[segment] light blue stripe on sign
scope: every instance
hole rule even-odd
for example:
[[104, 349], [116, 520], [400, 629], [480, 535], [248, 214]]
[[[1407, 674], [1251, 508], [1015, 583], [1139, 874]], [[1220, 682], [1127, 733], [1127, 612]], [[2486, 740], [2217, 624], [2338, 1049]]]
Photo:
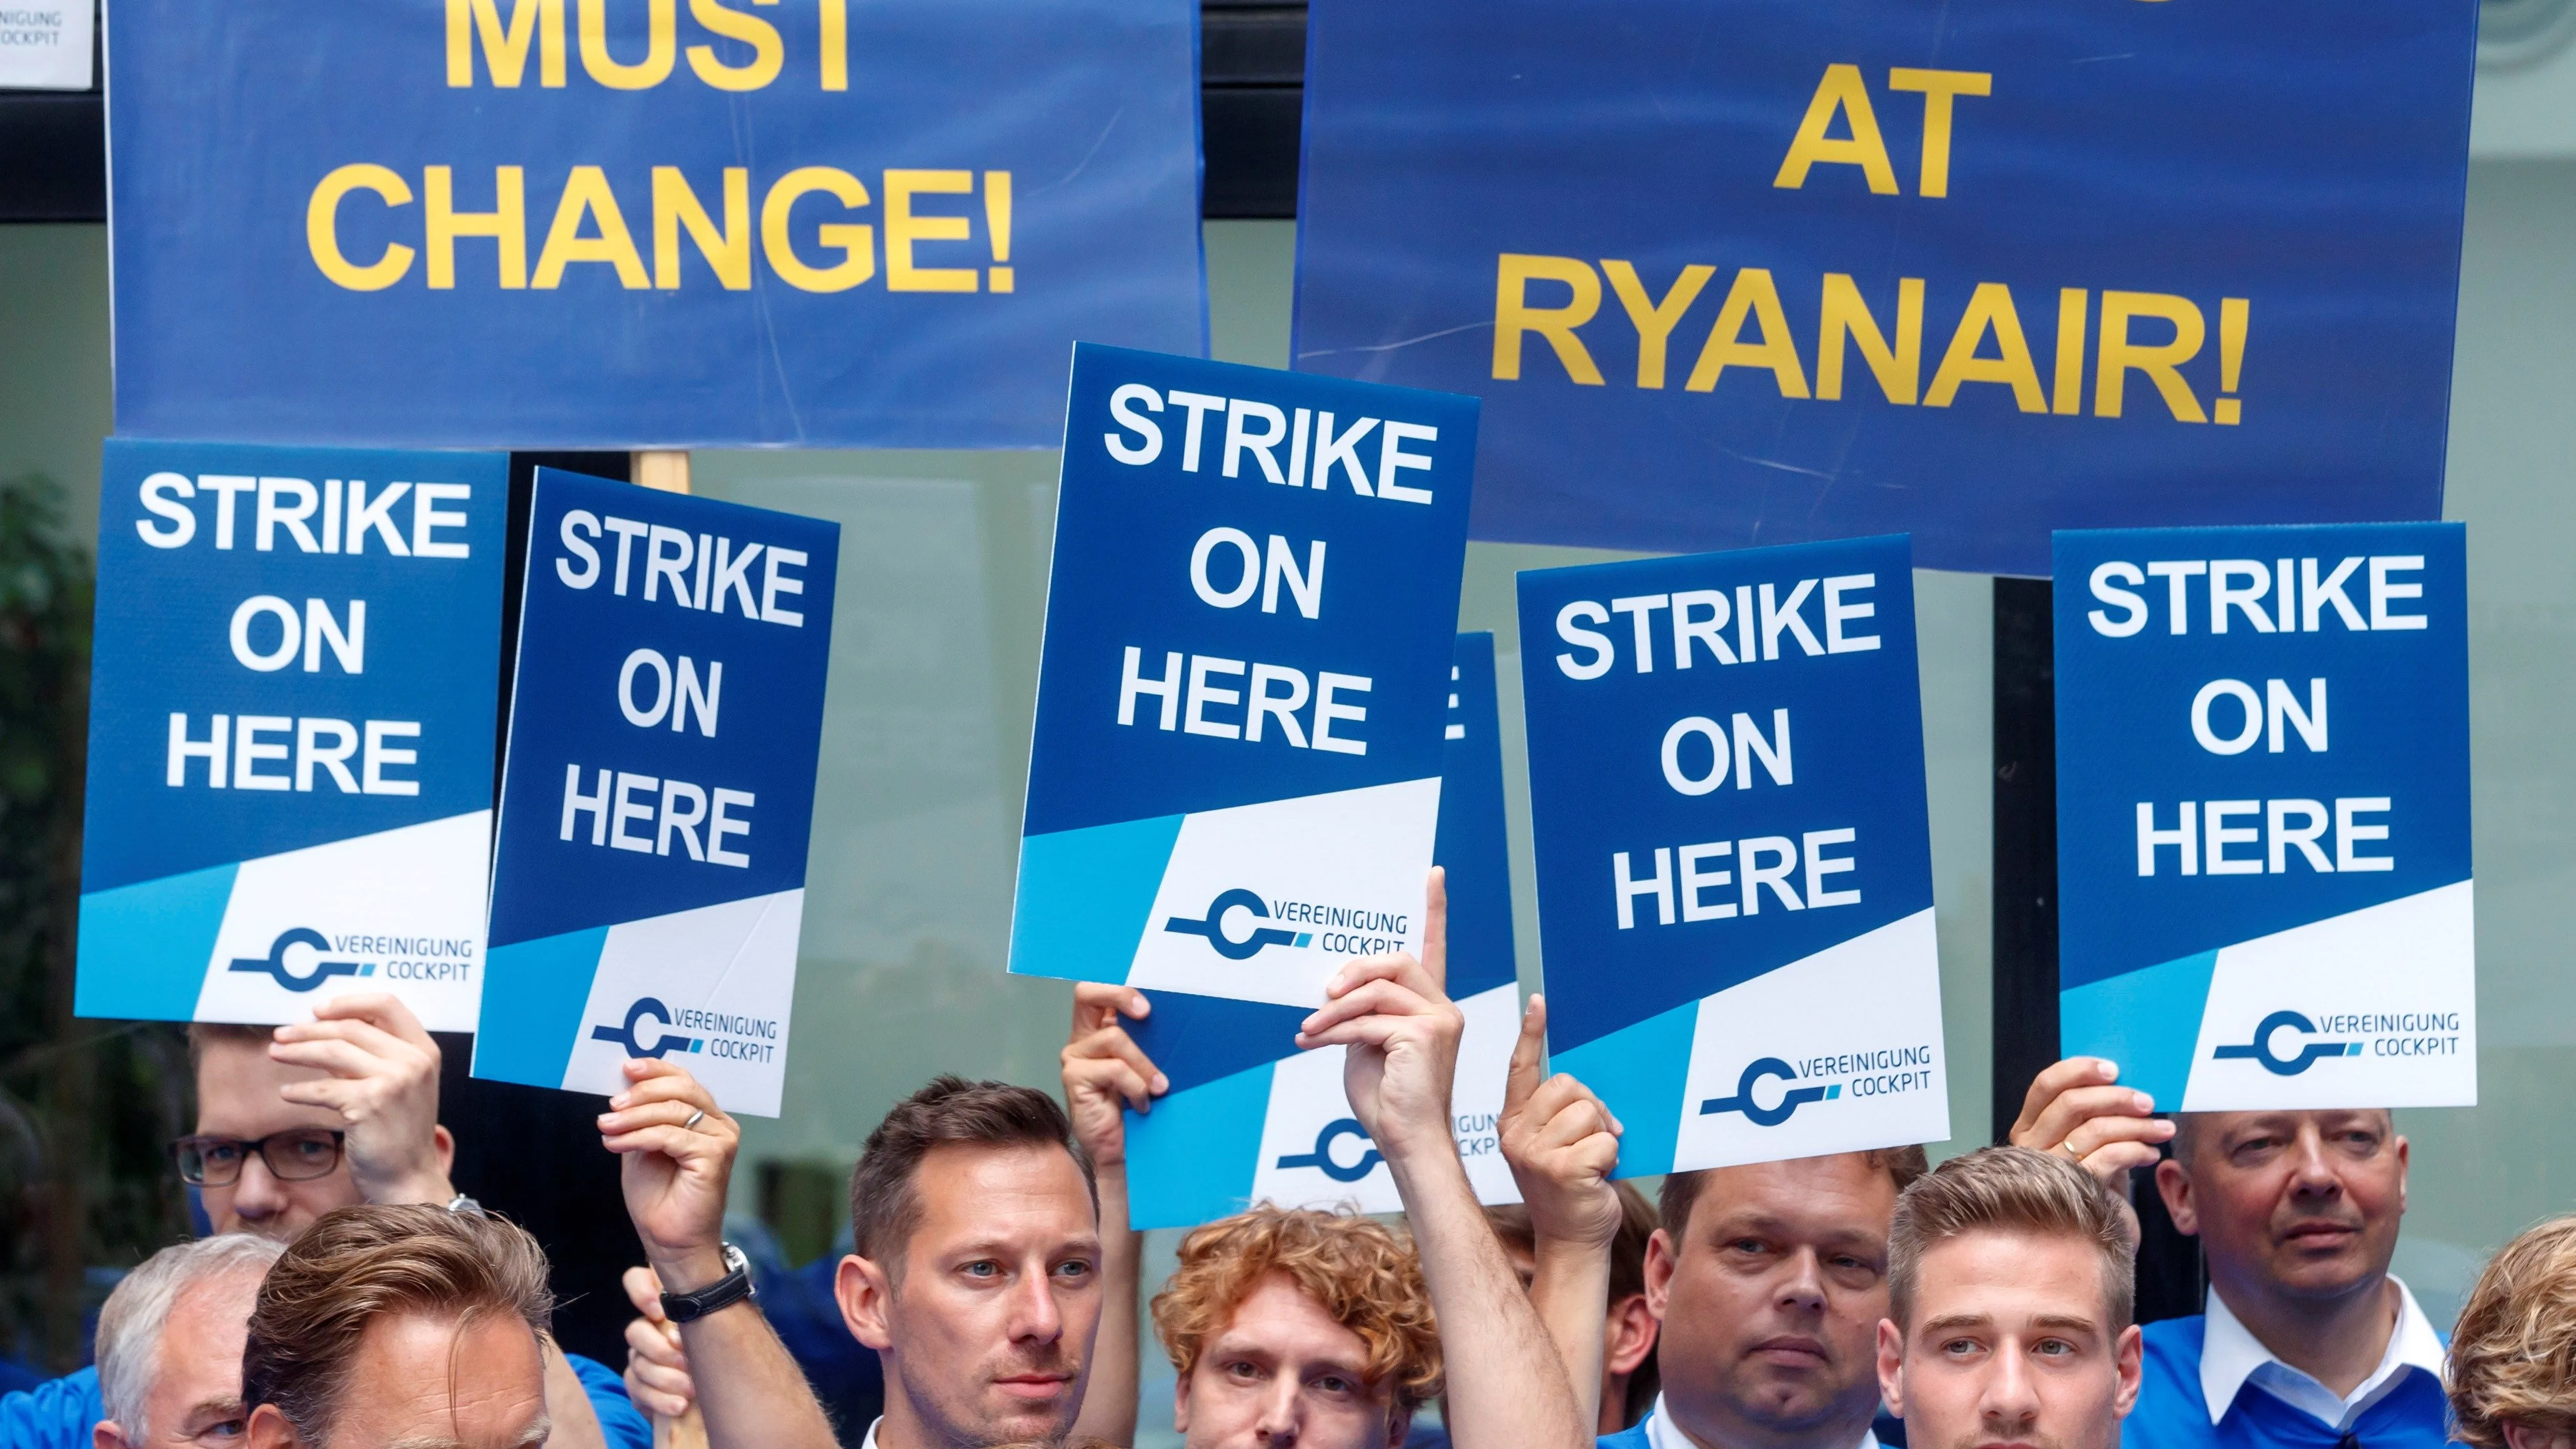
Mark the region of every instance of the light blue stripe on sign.
[[238, 869], [238, 863], [227, 864], [82, 895], [78, 923], [81, 956], [89, 966], [78, 974], [74, 1012], [77, 1017], [185, 1021], [193, 1018]]
[[1185, 817], [1174, 815], [1023, 837], [1009, 962], [1011, 971], [1074, 980], [1117, 983], [1126, 981]]
[[1125, 1114], [1130, 1183], [1130, 1224], [1137, 1229], [1196, 1226], [1246, 1209], [1255, 1180], [1275, 1064], [1264, 1065], [1166, 1096], [1155, 1103], [1151, 1114]]
[[2160, 1111], [2181, 1110], [2218, 955], [2210, 950], [2069, 989], [2061, 998], [2061, 1036], [2095, 1046], [2119, 1067], [2121, 1084], [2150, 1094]]
[[485, 961], [487, 983], [504, 983], [499, 990], [488, 990], [475, 1040], [472, 1071], [475, 1076], [553, 1088], [561, 1088], [574, 1045], [586, 1029], [582, 1017], [610, 928], [602, 926], [493, 948]]
[[1551, 1054], [1551, 1069], [1573, 1075], [1600, 1096], [1624, 1125], [1616, 1176], [1626, 1178], [1670, 1172], [1676, 1145], [1699, 1005], [1696, 1000], [1565, 1051]]

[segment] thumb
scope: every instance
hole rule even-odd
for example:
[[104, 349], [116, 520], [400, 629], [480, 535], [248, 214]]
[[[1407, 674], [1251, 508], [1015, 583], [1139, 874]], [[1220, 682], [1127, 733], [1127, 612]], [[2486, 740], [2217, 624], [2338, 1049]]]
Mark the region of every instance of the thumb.
[[1529, 1002], [1510, 1060], [1507, 1076], [1503, 1115], [1508, 1118], [1518, 1118], [1543, 1079], [1542, 1065], [1545, 1049], [1546, 1008], [1543, 996], [1534, 995]]

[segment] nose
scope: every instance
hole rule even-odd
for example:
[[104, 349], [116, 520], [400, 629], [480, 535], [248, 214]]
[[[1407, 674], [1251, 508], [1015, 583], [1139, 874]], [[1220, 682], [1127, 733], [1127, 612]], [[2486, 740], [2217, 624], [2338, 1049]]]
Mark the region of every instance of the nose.
[[2294, 1143], [2291, 1163], [2293, 1192], [2308, 1199], [2330, 1199], [2341, 1195], [2342, 1184], [2324, 1145], [2321, 1128], [2313, 1119], [2302, 1123]]
[[1043, 1271], [1024, 1274], [1022, 1285], [1013, 1298], [1010, 1330], [1013, 1342], [1051, 1344], [1062, 1336], [1064, 1325], [1063, 1315], [1056, 1300], [1053, 1274]]
[[1270, 1449], [1289, 1449], [1298, 1442], [1302, 1425], [1302, 1386], [1295, 1374], [1285, 1372], [1273, 1375], [1262, 1395], [1255, 1425], [1256, 1441]]
[[1979, 1400], [1979, 1413], [1989, 1431], [2005, 1437], [2017, 1437], [2035, 1423], [2039, 1406], [2036, 1387], [2019, 1344], [1991, 1356]]
[[251, 1153], [244, 1162], [237, 1180], [230, 1190], [232, 1211], [238, 1217], [255, 1223], [283, 1213], [290, 1204], [285, 1188], [269, 1170], [264, 1158], [259, 1153]]
[[1787, 1258], [1785, 1275], [1777, 1288], [1775, 1297], [1779, 1307], [1795, 1312], [1820, 1313], [1825, 1305], [1825, 1288], [1823, 1283], [1820, 1257], [1813, 1248], [1799, 1248]]

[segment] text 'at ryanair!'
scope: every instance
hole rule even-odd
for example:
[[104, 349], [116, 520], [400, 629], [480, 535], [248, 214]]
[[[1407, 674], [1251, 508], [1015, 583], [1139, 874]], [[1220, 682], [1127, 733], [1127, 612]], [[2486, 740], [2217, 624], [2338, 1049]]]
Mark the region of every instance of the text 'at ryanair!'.
[[2470, 1105], [2476, 1101], [2476, 1036], [2464, 529], [2455, 523], [2060, 532], [2055, 595], [2062, 1026], [2066, 1051], [2106, 1056], [2166, 1111]]
[[598, 1093], [622, 1090], [621, 1064], [634, 1057], [679, 1059], [730, 1111], [777, 1115], [785, 1065], [831, 630], [839, 526], [830, 522], [538, 469], [495, 853], [488, 1004], [473, 1062], [475, 1076]]
[[1633, 1176], [1941, 1140], [1949, 1135], [1926, 809], [1910, 554], [1902, 536], [1521, 573], [1519, 582], [1524, 684], [1552, 1063], [1597, 1091], [1625, 1126], [1618, 1174]]
[[1473, 399], [1087, 345], [1075, 349], [1011, 952], [1011, 971], [1292, 1005], [1319, 1005], [1326, 981], [1349, 958], [1419, 949], [1423, 893], [1440, 812], [1446, 698], [1476, 438]]
[[76, 1004], [83, 1017], [271, 1023], [308, 1019], [317, 1000], [346, 991], [393, 992], [433, 1031], [474, 1030], [482, 984], [507, 481], [506, 457], [496, 455], [108, 440], [104, 449]]

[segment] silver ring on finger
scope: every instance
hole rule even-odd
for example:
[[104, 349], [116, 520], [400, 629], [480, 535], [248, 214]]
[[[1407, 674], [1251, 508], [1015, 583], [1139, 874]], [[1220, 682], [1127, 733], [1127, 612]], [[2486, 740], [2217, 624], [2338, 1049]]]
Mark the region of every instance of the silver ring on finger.
[[697, 1109], [681, 1124], [682, 1130], [693, 1130], [707, 1115], [705, 1109]]

